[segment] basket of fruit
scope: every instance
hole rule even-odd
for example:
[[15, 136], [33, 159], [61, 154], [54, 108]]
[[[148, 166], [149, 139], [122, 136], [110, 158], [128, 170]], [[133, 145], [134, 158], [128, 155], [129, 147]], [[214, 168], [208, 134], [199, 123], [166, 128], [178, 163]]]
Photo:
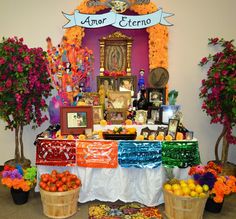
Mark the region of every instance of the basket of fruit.
[[136, 128], [130, 127], [132, 128], [122, 127], [114, 127], [114, 129], [112, 130], [108, 129], [107, 131], [103, 132], [103, 138], [107, 140], [132, 140], [136, 139], [137, 134], [136, 132]]
[[208, 189], [209, 189], [207, 185], [201, 186], [197, 184], [193, 179], [183, 180], [172, 179], [164, 184], [163, 189], [164, 193], [165, 211], [166, 216], [170, 219], [202, 219], [203, 214], [205, 205], [209, 194]]
[[46, 173], [41, 175], [40, 180], [40, 193], [43, 206], [43, 211], [45, 215], [51, 218], [65, 218], [69, 217], [73, 215], [77, 212], [77, 205], [79, 194], [81, 183], [79, 178], [75, 174], [71, 174], [68, 170], [60, 173], [54, 170], [50, 174]]

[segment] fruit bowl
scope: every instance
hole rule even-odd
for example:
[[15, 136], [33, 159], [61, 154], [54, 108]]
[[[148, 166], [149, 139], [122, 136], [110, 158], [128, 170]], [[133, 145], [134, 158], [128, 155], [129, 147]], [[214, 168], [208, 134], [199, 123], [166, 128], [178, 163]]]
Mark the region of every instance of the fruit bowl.
[[137, 135], [137, 133], [133, 134], [115, 134], [111, 133], [103, 132], [103, 138], [106, 140], [135, 140]]

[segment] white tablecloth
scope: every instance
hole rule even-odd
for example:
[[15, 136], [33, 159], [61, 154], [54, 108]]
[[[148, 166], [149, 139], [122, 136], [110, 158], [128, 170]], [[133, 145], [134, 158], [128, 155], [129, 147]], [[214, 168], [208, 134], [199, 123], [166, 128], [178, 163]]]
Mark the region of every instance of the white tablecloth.
[[[119, 200], [126, 202], [138, 202], [148, 206], [154, 206], [164, 203], [163, 197], [162, 188], [163, 183], [166, 181], [166, 176], [165, 171], [163, 167], [152, 169], [147, 168], [143, 169], [133, 168], [123, 168], [119, 166], [115, 169], [101, 168], [87, 168], [75, 166], [76, 167], [68, 167], [48, 166], [38, 165], [38, 180], [42, 173], [50, 173], [54, 169], [60, 171], [69, 170], [70, 172], [75, 174], [81, 179], [82, 185], [78, 201], [82, 203], [94, 200], [107, 201], [113, 202]], [[175, 177], [179, 179], [188, 179], [188, 168], [184, 169], [175, 168], [174, 173]], [[37, 184], [35, 191], [39, 191], [39, 188]]]

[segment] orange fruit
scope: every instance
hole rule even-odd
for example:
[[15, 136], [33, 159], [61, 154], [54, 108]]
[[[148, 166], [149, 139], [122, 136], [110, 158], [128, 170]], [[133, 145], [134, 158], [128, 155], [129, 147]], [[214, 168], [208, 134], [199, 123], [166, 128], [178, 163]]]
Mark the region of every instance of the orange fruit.
[[164, 135], [160, 134], [159, 133], [156, 137], [156, 140], [163, 141], [164, 139]]
[[173, 141], [171, 140], [173, 139], [171, 135], [167, 135], [165, 138], [165, 140], [169, 141]]

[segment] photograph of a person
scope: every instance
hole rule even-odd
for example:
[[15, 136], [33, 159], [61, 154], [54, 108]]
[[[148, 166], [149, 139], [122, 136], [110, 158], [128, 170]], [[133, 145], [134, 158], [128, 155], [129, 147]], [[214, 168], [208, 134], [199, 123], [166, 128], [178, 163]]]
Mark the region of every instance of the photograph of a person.
[[67, 127], [69, 128], [73, 128], [86, 127], [87, 125], [87, 123], [86, 112], [76, 112], [78, 113], [74, 112], [76, 113], [67, 113]]
[[137, 110], [136, 112], [135, 121], [136, 123], [141, 124], [146, 124], [147, 118], [147, 111], [143, 110]]
[[118, 77], [118, 90], [121, 91], [129, 91], [131, 92], [131, 96], [133, 97], [136, 91], [136, 76], [126, 76], [122, 77]]
[[112, 124], [120, 124], [124, 122], [126, 118], [126, 112], [125, 108], [123, 111], [123, 109], [119, 110], [111, 109], [112, 110], [108, 110], [108, 120], [111, 121]]
[[168, 131], [167, 134], [171, 135], [173, 138], [174, 139], [176, 138], [177, 128], [178, 128], [179, 120], [175, 119], [169, 119], [168, 127]]
[[103, 119], [103, 111], [102, 106], [93, 106], [93, 120], [94, 124], [99, 124], [102, 119]]
[[113, 77], [105, 76], [97, 76], [97, 90], [98, 92], [101, 87], [101, 85], [103, 85], [102, 87], [104, 88], [106, 96], [107, 96], [108, 92], [110, 91], [114, 91], [116, 88], [115, 79]]
[[161, 101], [162, 101], [162, 93], [161, 93], [157, 91], [154, 91], [150, 93], [149, 100], [150, 102]]
[[130, 92], [122, 92], [116, 91], [118, 92], [114, 91], [116, 92], [109, 92], [108, 95], [107, 108], [112, 109], [128, 108], [129, 104], [130, 106], [131, 100], [131, 96]]

